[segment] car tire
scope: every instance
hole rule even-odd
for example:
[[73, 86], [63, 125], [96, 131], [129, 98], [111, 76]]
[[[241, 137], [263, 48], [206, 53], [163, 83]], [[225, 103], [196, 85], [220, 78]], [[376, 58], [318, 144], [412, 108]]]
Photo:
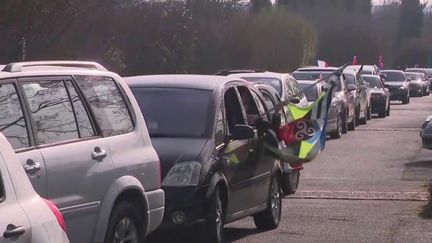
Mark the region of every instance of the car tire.
[[204, 226], [204, 230], [205, 234], [204, 235], [206, 242], [215, 243], [224, 243], [224, 217], [223, 202], [221, 196], [221, 190], [217, 187], [214, 191], [210, 199], [209, 204], [208, 211], [207, 220]]
[[346, 113], [344, 116], [343, 114], [342, 123], [342, 133], [345, 134], [348, 132], [348, 125]]
[[364, 125], [368, 124], [367, 123], [367, 118], [368, 112], [366, 111], [368, 111], [367, 107], [364, 111], [364, 118], [359, 119], [359, 124]]
[[343, 131], [344, 130], [343, 127], [343, 123], [341, 115], [339, 115], [336, 122], [337, 122], [336, 126], [336, 130], [330, 133], [330, 137], [333, 139], [337, 139], [342, 137]]
[[357, 119], [355, 115], [353, 119], [348, 125], [348, 130], [350, 131], [354, 131], [356, 127], [356, 119]]
[[137, 243], [144, 243], [144, 220], [139, 211], [132, 203], [126, 202], [119, 202], [115, 207], [111, 214], [106, 235], [105, 238], [104, 243], [108, 243], [123, 242], [124, 239], [131, 239], [126, 242]]
[[390, 116], [390, 106], [391, 108], [390, 104], [389, 104], [386, 110], [386, 116]]
[[256, 227], [261, 230], [269, 230], [276, 229], [279, 225], [281, 217], [282, 207], [282, 200], [280, 187], [278, 177], [274, 174], [271, 180], [268, 200], [267, 207], [264, 211], [253, 216]]
[[284, 173], [281, 177], [281, 188], [284, 194], [287, 195], [291, 195], [296, 193], [299, 184], [300, 176], [300, 172], [299, 170], [295, 170], [293, 171], [288, 173]]
[[409, 102], [409, 96], [408, 95], [402, 99], [402, 104], [408, 104]]
[[372, 109], [370, 105], [368, 106], [367, 115], [367, 120], [371, 120], [372, 118], [372, 110], [370, 109]]

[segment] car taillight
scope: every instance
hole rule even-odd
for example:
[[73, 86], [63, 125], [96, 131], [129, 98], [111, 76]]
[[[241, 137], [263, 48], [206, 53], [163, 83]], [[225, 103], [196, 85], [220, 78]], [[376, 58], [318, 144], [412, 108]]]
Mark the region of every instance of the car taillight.
[[66, 227], [63, 216], [57, 207], [52, 201], [45, 199], [43, 199], [48, 206], [51, 210], [57, 219], [58, 222], [62, 229], [66, 232]]

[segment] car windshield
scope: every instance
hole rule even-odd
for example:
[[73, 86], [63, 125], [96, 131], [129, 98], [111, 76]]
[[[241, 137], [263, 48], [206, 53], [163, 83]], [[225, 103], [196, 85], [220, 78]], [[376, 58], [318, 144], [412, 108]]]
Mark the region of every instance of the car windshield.
[[206, 137], [212, 120], [211, 112], [212, 96], [212, 91], [191, 89], [173, 88], [157, 88], [137, 87], [132, 89], [137, 100], [144, 117], [151, 137]]
[[385, 74], [386, 76], [385, 81], [388, 82], [401, 82], [405, 81], [405, 78], [403, 73], [401, 72], [381, 72], [381, 74]]
[[369, 83], [369, 87], [372, 88], [383, 88], [382, 82], [377, 77], [373, 77], [363, 76], [363, 78], [365, 81]]
[[300, 83], [300, 87], [305, 95], [306, 95], [307, 100], [311, 102], [316, 101], [318, 98], [318, 90], [316, 85], [310, 88], [311, 84]]
[[[293, 73], [293, 77], [297, 80], [312, 80], [314, 81], [332, 73], [333, 72], [327, 71], [297, 71]], [[342, 90], [341, 81], [337, 82], [337, 86], [336, 90], [338, 91], [340, 91]]]
[[408, 79], [413, 80], [420, 80], [421, 78], [421, 76], [417, 73], [405, 73], [405, 77]]
[[259, 77], [241, 77], [244, 79], [251, 82], [257, 82], [264, 83], [268, 84], [277, 90], [278, 94], [282, 97], [282, 84], [281, 80], [277, 78]]

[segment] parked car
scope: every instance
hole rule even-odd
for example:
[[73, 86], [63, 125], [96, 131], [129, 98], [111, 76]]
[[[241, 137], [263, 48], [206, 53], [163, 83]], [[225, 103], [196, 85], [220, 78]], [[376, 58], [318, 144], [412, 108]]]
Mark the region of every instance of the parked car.
[[50, 62], [26, 62], [9, 64], [0, 73], [0, 129], [12, 145], [35, 189], [40, 195], [53, 201], [64, 215], [68, 228], [68, 235], [71, 242], [117, 242], [127, 239], [139, 241], [161, 224], [164, 208], [164, 193], [161, 188], [159, 159], [151, 143], [146, 126], [138, 105], [126, 83], [116, 74], [109, 72], [99, 64], [90, 62], [52, 61]]
[[429, 95], [432, 83], [432, 70], [428, 71], [428, 69], [422, 68], [408, 68], [404, 71], [407, 72], [409, 72], [420, 73], [424, 75], [423, 80], [424, 86], [423, 95]]
[[383, 118], [390, 115], [390, 94], [388, 89], [388, 85], [385, 85], [380, 76], [376, 75], [362, 75], [363, 79], [369, 84], [368, 87], [370, 93], [371, 113], [378, 113], [378, 117]]
[[[329, 110], [328, 117], [328, 121], [327, 125], [326, 134], [330, 136], [331, 138], [336, 139], [342, 137], [343, 128], [342, 121], [342, 116], [343, 118], [341, 103], [339, 102], [332, 102]], [[309, 102], [315, 102], [319, 98], [322, 93], [322, 89], [323, 87], [321, 83], [319, 83], [313, 86], [314, 81], [306, 80], [299, 80], [300, 87], [305, 94]]]
[[[342, 74], [339, 78], [332, 102], [335, 106], [338, 102], [342, 110], [342, 130], [344, 134], [349, 130], [355, 130], [356, 124], [356, 115], [355, 110], [356, 104], [354, 95], [350, 91], [354, 90], [354, 87], [348, 87], [344, 78]], [[308, 67], [306, 68], [300, 68], [296, 70], [293, 74], [294, 78], [298, 80], [310, 80], [314, 81], [337, 70], [337, 68], [333, 67], [322, 68], [316, 67]]]
[[[259, 229], [272, 229], [278, 227], [281, 218], [281, 187], [280, 176], [282, 170], [278, 161], [264, 150], [264, 140], [269, 140], [268, 135], [264, 136], [256, 130], [256, 118], [265, 112], [265, 106], [262, 95], [249, 83], [236, 77], [230, 77], [195, 75], [158, 75], [154, 76], [139, 76], [126, 78], [145, 116], [152, 141], [162, 161], [163, 180], [162, 185], [166, 195], [166, 209], [163, 224], [165, 228], [180, 228], [202, 222], [206, 242], [223, 242], [223, 228], [225, 224], [253, 215], [255, 224]], [[262, 119], [269, 119], [265, 115]], [[278, 146], [277, 140], [274, 145]]]
[[[281, 185], [282, 191], [285, 195], [294, 194], [297, 190], [299, 184], [300, 178], [300, 171], [303, 170], [303, 164], [296, 164], [290, 163], [287, 161], [280, 164], [283, 171], [280, 177], [281, 181]], [[261, 92], [265, 106], [266, 111], [270, 111], [274, 109], [276, 105], [280, 104], [282, 101], [280, 98], [278, 92], [274, 88], [267, 84], [259, 83], [255, 83], [254, 86], [256, 88]], [[287, 124], [288, 119], [283, 108], [279, 113], [281, 122], [281, 126]], [[279, 141], [281, 147], [285, 147], [284, 141]], [[272, 112], [270, 115], [274, 115], [276, 113]]]
[[288, 74], [275, 73], [271, 72], [255, 72], [253, 73], [242, 73], [232, 74], [229, 76], [240, 78], [253, 83], [260, 82], [266, 83], [270, 85], [276, 89], [278, 93], [282, 100], [282, 101], [286, 101], [290, 100], [294, 103], [297, 103], [298, 106], [307, 106], [308, 102], [306, 97], [300, 89], [298, 83], [294, 77]]
[[420, 137], [422, 138], [422, 143], [424, 148], [431, 149], [432, 151], [432, 125], [431, 120], [432, 122], [432, 116], [428, 116], [424, 122], [423, 122], [420, 133]]
[[347, 69], [343, 73], [346, 79], [347, 86], [352, 90], [348, 92], [351, 92], [354, 97], [356, 105], [355, 109], [357, 121], [360, 124], [366, 124], [368, 119], [369, 121], [371, 117], [370, 96], [368, 91], [367, 86], [364, 82], [359, 71], [351, 70]]
[[62, 215], [55, 205], [51, 202], [40, 197], [34, 190], [31, 184], [19, 162], [11, 146], [5, 137], [0, 132], [0, 230], [0, 242], [4, 242], [41, 243], [68, 243], [69, 241], [65, 232], [66, 229]]
[[385, 84], [388, 84], [389, 89], [390, 93], [390, 100], [397, 100], [402, 101], [402, 104], [408, 104], [410, 100], [409, 80], [407, 80], [403, 72], [398, 70], [383, 70], [379, 72], [384, 78]]
[[[426, 85], [424, 82], [424, 75], [421, 73], [408, 72], [404, 72], [404, 74], [407, 80], [411, 80], [410, 81], [409, 87], [411, 96], [415, 96], [413, 95], [420, 96], [420, 97], [424, 95], [426, 91], [425, 90]], [[429, 86], [428, 84], [427, 87]]]

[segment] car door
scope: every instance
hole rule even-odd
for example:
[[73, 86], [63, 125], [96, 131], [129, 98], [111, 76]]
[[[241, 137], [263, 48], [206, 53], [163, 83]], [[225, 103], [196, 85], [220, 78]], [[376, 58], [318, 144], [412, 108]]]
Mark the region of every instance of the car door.
[[0, 130], [5, 136], [14, 149], [20, 161], [23, 165], [28, 176], [36, 191], [42, 196], [46, 196], [46, 172], [45, 163], [41, 154], [34, 146], [33, 138], [31, 135], [31, 128], [29, 118], [26, 114], [27, 107], [24, 105], [22, 95], [19, 91], [16, 80], [2, 80], [0, 87]]
[[[258, 205], [261, 205], [266, 203], [268, 199], [268, 195], [273, 168], [276, 160], [267, 150], [265, 147], [265, 143], [275, 146], [280, 146], [279, 142], [276, 137], [276, 134], [272, 134], [268, 132], [259, 137], [257, 142], [255, 142], [256, 149], [254, 148], [257, 159], [257, 165], [254, 177], [255, 177], [255, 195]], [[258, 108], [259, 114], [263, 114], [268, 111], [266, 107], [265, 103], [261, 96], [256, 90], [252, 90], [252, 96], [253, 96]], [[284, 114], [281, 111], [281, 122], [283, 125], [286, 121]], [[270, 120], [270, 116], [262, 118], [266, 120]]]
[[[253, 207], [255, 204], [251, 197], [254, 192], [253, 183], [249, 180], [253, 177], [254, 169], [250, 162], [251, 158], [251, 142], [247, 139], [238, 140], [232, 139], [228, 139], [225, 150], [222, 152], [220, 157], [224, 160], [224, 167], [225, 175], [229, 184], [230, 198], [227, 209], [227, 213], [232, 214]], [[226, 132], [226, 136], [230, 138], [235, 125], [245, 125], [247, 124], [245, 115], [240, 101], [240, 97], [235, 86], [233, 84], [226, 87], [223, 97], [223, 111], [227, 125]]]
[[8, 173], [3, 156], [2, 156], [0, 152], [0, 242], [4, 243], [21, 242], [32, 242], [31, 235], [31, 225], [23, 209], [19, 203], [15, 194], [11, 179]]
[[70, 239], [74, 242], [90, 242], [100, 206], [101, 201], [112, 175], [113, 164], [110, 158], [110, 152], [103, 140], [97, 133], [93, 123], [71, 77], [40, 77], [36, 78], [27, 78], [19, 80], [26, 98], [34, 127], [35, 141], [45, 161], [47, 176], [47, 197], [53, 201], [64, 215]]

